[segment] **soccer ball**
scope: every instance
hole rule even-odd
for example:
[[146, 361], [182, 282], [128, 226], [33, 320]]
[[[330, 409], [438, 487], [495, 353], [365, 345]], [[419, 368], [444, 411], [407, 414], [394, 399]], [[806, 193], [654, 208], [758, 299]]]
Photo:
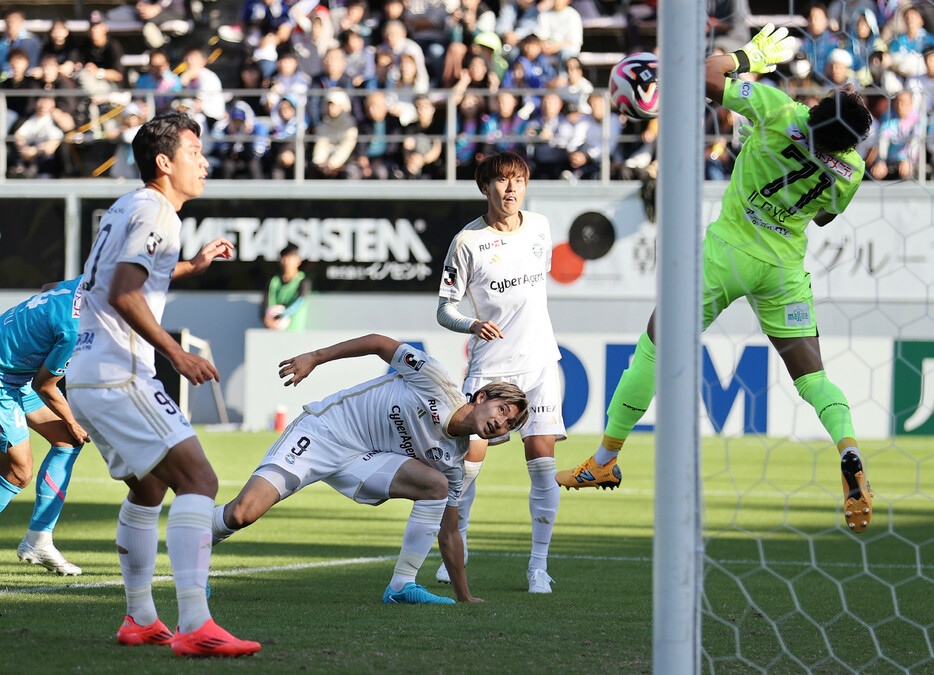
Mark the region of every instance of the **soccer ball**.
[[615, 66], [610, 74], [609, 91], [611, 103], [633, 120], [648, 120], [656, 117], [658, 112], [658, 98], [657, 77], [658, 61], [654, 53], [642, 52], [630, 55]]

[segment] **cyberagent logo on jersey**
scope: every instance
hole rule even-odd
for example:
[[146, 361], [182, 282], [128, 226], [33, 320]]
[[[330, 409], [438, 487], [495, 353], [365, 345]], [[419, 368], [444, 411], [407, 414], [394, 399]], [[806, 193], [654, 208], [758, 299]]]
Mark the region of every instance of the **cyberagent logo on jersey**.
[[410, 352], [405, 352], [402, 358], [403, 362], [409, 367], [418, 372], [425, 363], [424, 359], [418, 359], [414, 354]]
[[162, 236], [155, 232], [151, 232], [147, 238], [145, 246], [147, 254], [153, 256], [159, 244], [161, 244], [163, 240]]

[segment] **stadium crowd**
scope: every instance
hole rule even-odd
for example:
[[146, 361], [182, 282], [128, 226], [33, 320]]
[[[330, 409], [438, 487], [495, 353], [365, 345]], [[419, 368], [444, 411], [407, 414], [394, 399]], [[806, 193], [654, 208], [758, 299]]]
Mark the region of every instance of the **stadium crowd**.
[[[207, 22], [184, 0], [143, 0], [90, 16], [86, 35], [71, 33], [65, 20], [55, 20], [45, 35], [27, 32], [29, 5], [8, 11], [0, 44], [0, 93], [4, 93], [8, 177], [110, 176], [136, 178], [130, 142], [147, 118], [169, 110], [187, 111], [200, 122], [213, 178], [269, 178], [440, 179], [452, 165], [457, 178], [471, 178], [478, 159], [493, 152], [515, 151], [529, 161], [534, 179], [597, 179], [608, 165], [611, 179], [653, 177], [657, 121], [634, 122], [608, 108], [605, 70], [583, 56], [588, 26], [614, 26], [614, 41], [621, 54], [653, 49], [658, 0], [220, 0], [235, 4], [237, 22], [206, 26], [210, 39], [186, 29]], [[828, 3], [801, 3], [801, 14], [770, 18], [797, 27], [800, 48], [796, 59], [769, 76], [772, 83], [809, 105], [831, 88], [851, 83], [865, 96], [875, 119], [871, 135], [860, 149], [873, 179], [921, 177], [934, 147], [934, 125], [928, 124], [934, 104], [934, 35], [934, 4], [899, 0], [834, 0]], [[739, 49], [756, 23], [756, 0], [707, 0], [709, 52]], [[741, 141], [742, 118], [712, 104], [707, 108], [706, 178], [728, 179]], [[128, 66], [122, 38], [109, 31], [110, 24], [126, 19], [138, 21], [145, 50], [142, 66]]]

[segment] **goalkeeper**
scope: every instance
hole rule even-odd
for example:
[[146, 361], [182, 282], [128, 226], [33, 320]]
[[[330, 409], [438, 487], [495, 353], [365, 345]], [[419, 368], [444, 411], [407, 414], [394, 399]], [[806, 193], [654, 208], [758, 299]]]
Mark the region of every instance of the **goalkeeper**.
[[[724, 194], [721, 215], [709, 226], [703, 247], [703, 325], [705, 330], [732, 301], [745, 295], [759, 320], [760, 326], [780, 354], [800, 396], [811, 405], [840, 451], [846, 524], [853, 532], [865, 531], [871, 516], [871, 493], [856, 441], [849, 406], [843, 392], [829, 380], [822, 363], [812, 292], [803, 263], [807, 243], [806, 228], [811, 220], [823, 227], [848, 206], [864, 174], [864, 162], [853, 149], [869, 132], [871, 117], [860, 96], [850, 88], [835, 89], [811, 109], [796, 102], [776, 88], [736, 78], [736, 73], [768, 73], [793, 54], [786, 29], [767, 26], [739, 51], [706, 59], [706, 97], [752, 120], [753, 128], [738, 157], [730, 182]], [[574, 470], [557, 472], [556, 481], [566, 487], [616, 487], [621, 481], [616, 459], [624, 441], [649, 406], [655, 391], [654, 312], [638, 344], [630, 367], [622, 374], [608, 409], [608, 421], [602, 443], [593, 456]]]

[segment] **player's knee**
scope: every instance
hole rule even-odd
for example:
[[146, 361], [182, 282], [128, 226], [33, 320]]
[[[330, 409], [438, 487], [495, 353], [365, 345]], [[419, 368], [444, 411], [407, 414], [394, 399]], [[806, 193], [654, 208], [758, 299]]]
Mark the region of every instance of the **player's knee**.
[[438, 471], [437, 476], [433, 476], [431, 481], [427, 488], [424, 499], [433, 500], [437, 500], [446, 499], [448, 492], [448, 482], [446, 477]]
[[31, 481], [33, 476], [31, 465], [12, 464], [10, 468], [10, 476], [7, 481], [19, 488], [25, 488]]

